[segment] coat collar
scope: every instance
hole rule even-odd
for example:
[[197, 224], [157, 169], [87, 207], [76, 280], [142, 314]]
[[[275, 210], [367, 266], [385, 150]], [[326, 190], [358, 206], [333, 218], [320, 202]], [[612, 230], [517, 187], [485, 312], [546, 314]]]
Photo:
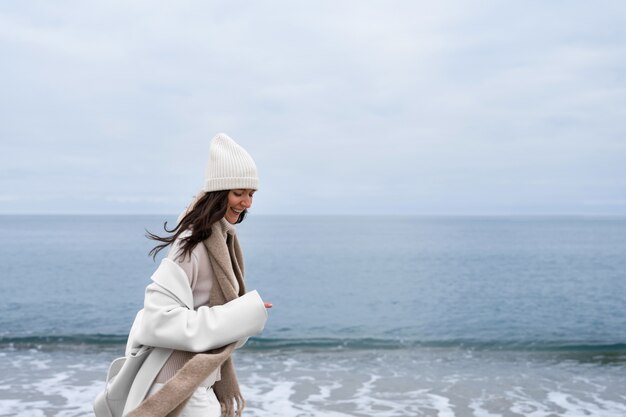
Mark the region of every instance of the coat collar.
[[185, 271], [176, 263], [168, 258], [164, 258], [159, 266], [150, 279], [171, 293], [176, 298], [180, 301], [181, 305], [185, 305], [189, 309], [194, 309], [193, 300], [193, 296], [190, 284]]

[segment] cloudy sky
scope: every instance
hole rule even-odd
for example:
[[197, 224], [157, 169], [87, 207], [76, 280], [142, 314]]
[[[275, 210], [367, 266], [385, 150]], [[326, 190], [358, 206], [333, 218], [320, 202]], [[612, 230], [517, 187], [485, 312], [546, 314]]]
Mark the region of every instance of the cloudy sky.
[[253, 214], [626, 214], [626, 2], [571, 1], [371, 1], [158, 2], [125, 0], [100, 2], [54, 1], [3, 2], [0, 12], [0, 213], [178, 213], [201, 185], [211, 137], [223, 130], [245, 147], [256, 160], [261, 180]]

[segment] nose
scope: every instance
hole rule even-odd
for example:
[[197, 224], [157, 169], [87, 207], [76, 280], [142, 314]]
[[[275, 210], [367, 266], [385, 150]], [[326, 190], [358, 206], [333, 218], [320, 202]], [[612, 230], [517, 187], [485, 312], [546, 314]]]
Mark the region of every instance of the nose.
[[242, 201], [242, 205], [246, 208], [250, 208], [252, 203], [252, 200], [250, 196], [246, 196]]

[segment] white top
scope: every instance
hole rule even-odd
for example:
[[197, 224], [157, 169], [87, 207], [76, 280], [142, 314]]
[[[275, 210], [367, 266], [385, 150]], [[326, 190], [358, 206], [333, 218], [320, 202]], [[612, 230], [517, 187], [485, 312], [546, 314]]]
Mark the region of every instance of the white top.
[[[179, 265], [183, 269], [187, 276], [193, 293], [194, 310], [201, 306], [209, 304], [209, 296], [214, 280], [213, 271], [210, 262], [208, 251], [202, 242], [198, 243], [193, 249], [189, 256], [181, 257], [176, 258], [179, 253], [181, 240], [190, 235], [190, 231], [184, 231], [173, 244], [168, 254], [167, 258]], [[233, 283], [235, 291], [239, 293], [239, 286], [236, 280]]]

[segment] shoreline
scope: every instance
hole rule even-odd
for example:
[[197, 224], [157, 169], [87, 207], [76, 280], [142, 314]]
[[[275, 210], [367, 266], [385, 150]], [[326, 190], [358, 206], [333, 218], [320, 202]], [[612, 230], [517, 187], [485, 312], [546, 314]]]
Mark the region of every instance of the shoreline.
[[[520, 353], [475, 351], [458, 349], [368, 350], [328, 350], [312, 349], [264, 351], [242, 349], [235, 353], [234, 359], [247, 404], [246, 416], [383, 416], [425, 415], [458, 417], [481, 416], [517, 417], [521, 415], [544, 416], [578, 416], [617, 417], [626, 414], [626, 396], [617, 388], [626, 385], [626, 360], [610, 364], [580, 361], [565, 357], [557, 358], [530, 352]], [[91, 416], [91, 401], [103, 387], [106, 370], [112, 358], [119, 356], [117, 347], [67, 351], [26, 350], [0, 351], [0, 415], [12, 415], [17, 417], [48, 416]]]

